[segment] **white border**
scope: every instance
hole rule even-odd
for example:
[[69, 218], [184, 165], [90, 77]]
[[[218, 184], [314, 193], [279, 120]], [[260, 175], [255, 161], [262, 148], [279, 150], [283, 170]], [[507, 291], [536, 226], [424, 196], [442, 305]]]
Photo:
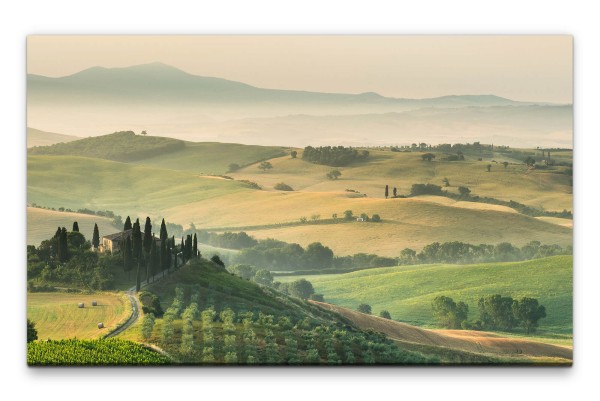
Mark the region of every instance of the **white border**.
[[[594, 202], [597, 184], [598, 114], [599, 76], [597, 14], [588, 3], [555, 1], [536, 2], [514, 1], [369, 1], [222, 1], [209, 3], [173, 0], [167, 2], [107, 0], [100, 2], [30, 0], [3, 4], [0, 19], [2, 111], [2, 159], [5, 181], [2, 210], [8, 218], [2, 221], [2, 298], [2, 371], [4, 396], [31, 399], [74, 399], [97, 400], [123, 396], [134, 399], [218, 398], [285, 399], [375, 399], [379, 396], [396, 399], [490, 400], [511, 399], [588, 399], [596, 393], [599, 326], [596, 295], [600, 267], [596, 261], [598, 216]], [[30, 369], [25, 366], [24, 275], [25, 209], [25, 38], [27, 34], [59, 34], [103, 33], [150, 34], [236, 33], [439, 34], [573, 34], [575, 51], [575, 363], [573, 368], [460, 368], [293, 369]]]

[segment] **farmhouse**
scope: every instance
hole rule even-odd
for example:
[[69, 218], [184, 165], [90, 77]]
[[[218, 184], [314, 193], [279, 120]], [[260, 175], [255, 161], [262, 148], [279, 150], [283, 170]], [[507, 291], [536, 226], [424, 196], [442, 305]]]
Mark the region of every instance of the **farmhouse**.
[[[132, 229], [131, 229], [120, 232], [103, 236], [98, 251], [102, 253], [114, 253], [120, 251], [124, 246], [127, 238], [131, 238], [132, 234]], [[160, 238], [153, 236], [157, 246], [160, 247], [161, 242]]]
[[132, 235], [132, 229], [108, 235], [102, 237], [101, 243], [99, 247], [99, 252], [108, 252], [113, 253], [120, 250], [124, 244], [125, 240]]

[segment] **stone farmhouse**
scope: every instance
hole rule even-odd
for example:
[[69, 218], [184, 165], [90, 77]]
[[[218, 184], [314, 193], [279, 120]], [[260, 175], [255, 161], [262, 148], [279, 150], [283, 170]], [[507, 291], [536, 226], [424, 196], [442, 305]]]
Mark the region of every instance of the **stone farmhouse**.
[[[119, 251], [125, 246], [125, 242], [127, 238], [131, 238], [132, 234], [132, 229], [127, 230], [116, 233], [107, 235], [102, 237], [101, 242], [97, 250], [102, 253], [114, 253]], [[153, 236], [157, 246], [160, 247], [161, 243], [160, 238]]]

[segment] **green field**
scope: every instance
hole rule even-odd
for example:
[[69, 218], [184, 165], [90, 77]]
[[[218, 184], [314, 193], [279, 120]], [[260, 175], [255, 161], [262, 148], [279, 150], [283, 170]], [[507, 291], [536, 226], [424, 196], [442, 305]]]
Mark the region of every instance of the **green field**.
[[180, 151], [167, 153], [135, 162], [135, 163], [160, 168], [190, 172], [197, 174], [228, 174], [229, 164], [234, 163], [243, 166], [282, 155], [284, 152], [283, 148], [279, 147], [216, 143], [205, 142], [201, 143], [186, 142], [184, 149]]
[[[85, 339], [99, 338], [115, 328], [120, 323], [126, 320], [131, 315], [131, 306], [127, 298], [122, 294], [99, 293], [93, 294], [79, 294], [56, 292], [49, 293], [27, 293], [27, 318], [35, 323], [38, 334], [38, 339], [49, 339], [56, 340], [72, 338]], [[97, 324], [102, 322], [106, 328], [98, 329]], [[85, 308], [77, 308], [80, 302], [84, 303]], [[92, 306], [93, 300], [97, 301], [97, 306]]]
[[540, 321], [539, 335], [572, 335], [573, 269], [573, 256], [556, 256], [548, 258], [522, 262], [463, 265], [427, 265], [407, 266], [373, 269], [344, 274], [312, 276], [281, 276], [276, 279], [283, 282], [305, 278], [313, 284], [316, 292], [324, 295], [326, 301], [355, 310], [362, 302], [372, 306], [374, 315], [383, 310], [388, 310], [394, 320], [425, 327], [435, 327], [431, 309], [431, 302], [437, 296], [443, 295], [453, 298], [456, 302], [463, 301], [469, 305], [469, 320], [478, 320], [477, 302], [480, 297], [497, 294], [519, 298], [524, 296], [537, 298], [546, 307], [547, 317]]

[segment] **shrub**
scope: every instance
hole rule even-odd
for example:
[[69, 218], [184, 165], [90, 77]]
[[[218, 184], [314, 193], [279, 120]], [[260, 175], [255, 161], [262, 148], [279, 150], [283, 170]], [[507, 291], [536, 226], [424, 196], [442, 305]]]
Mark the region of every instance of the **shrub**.
[[378, 214], [374, 214], [371, 219], [372, 222], [381, 222], [381, 219], [379, 215]]
[[357, 311], [367, 314], [371, 314], [372, 310], [371, 306], [363, 303], [358, 306]]
[[284, 191], [294, 191], [294, 189], [290, 186], [282, 182], [275, 184], [274, 189]]

